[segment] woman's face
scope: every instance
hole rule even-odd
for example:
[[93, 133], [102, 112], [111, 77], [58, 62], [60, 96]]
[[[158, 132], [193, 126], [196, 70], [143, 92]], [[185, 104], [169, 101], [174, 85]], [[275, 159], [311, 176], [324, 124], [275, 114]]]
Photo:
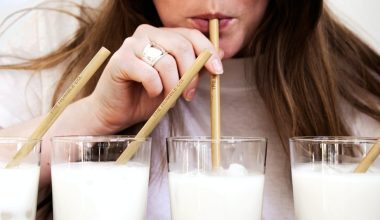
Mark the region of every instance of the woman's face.
[[169, 27], [176, 27], [195, 28], [202, 32], [208, 36], [208, 20], [212, 18], [218, 18], [220, 23], [220, 42], [219, 40], [220, 47], [224, 52], [224, 58], [234, 57], [249, 41], [252, 35], [262, 18], [267, 5], [268, 0], [153, 0], [159, 15], [164, 26]]

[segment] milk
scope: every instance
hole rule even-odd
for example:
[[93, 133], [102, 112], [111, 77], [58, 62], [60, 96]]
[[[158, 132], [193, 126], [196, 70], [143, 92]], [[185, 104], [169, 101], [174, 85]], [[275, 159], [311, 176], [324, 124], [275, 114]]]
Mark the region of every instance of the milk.
[[5, 169], [5, 164], [0, 162], [0, 219], [4, 219], [31, 220], [35, 219], [38, 187], [39, 178], [40, 170], [38, 165], [34, 165], [22, 164], [17, 167], [9, 169]]
[[128, 165], [117, 165], [113, 162], [84, 162], [86, 163], [56, 164], [52, 166], [53, 205], [54, 217], [55, 220], [98, 220], [110, 219], [115, 220], [124, 220], [128, 219], [135, 220], [144, 220], [146, 211], [149, 170], [148, 166], [129, 162]]
[[244, 169], [239, 168], [239, 166], [235, 166], [233, 170], [222, 171], [217, 174], [206, 174], [197, 172], [187, 173], [169, 172], [170, 197], [172, 220], [208, 220], [213, 219], [224, 220], [229, 220], [233, 219], [240, 220], [260, 220], [261, 216], [264, 179], [264, 174], [258, 173], [249, 173]]
[[360, 174], [353, 173], [355, 165], [327, 165], [315, 164], [311, 165], [298, 166], [292, 170], [293, 184], [293, 188], [295, 207], [296, 219], [301, 220], [380, 220], [380, 170], [370, 170], [366, 173]]

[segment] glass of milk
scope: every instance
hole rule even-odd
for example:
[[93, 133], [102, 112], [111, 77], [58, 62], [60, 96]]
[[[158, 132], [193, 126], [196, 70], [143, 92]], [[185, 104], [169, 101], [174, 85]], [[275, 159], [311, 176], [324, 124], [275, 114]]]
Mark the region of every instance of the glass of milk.
[[[106, 219], [119, 220], [131, 219], [136, 220], [144, 220], [146, 213], [151, 147], [151, 139], [135, 138], [131, 136], [68, 136], [64, 137], [54, 137], [52, 140], [53, 145], [52, 152], [52, 164], [51, 168], [52, 176], [53, 208], [54, 220], [102, 220]], [[119, 165], [115, 162], [120, 155], [133, 141], [140, 141], [140, 146], [136, 154], [125, 164]]]
[[[225, 219], [248, 220], [260, 220], [262, 213], [262, 206], [266, 150], [266, 138], [238, 137], [224, 137], [218, 142], [208, 137], [172, 137], [167, 139], [167, 144], [169, 168], [169, 179], [171, 214], [172, 220], [205, 220], [216, 219], [221, 220]], [[220, 148], [220, 165], [217, 169], [213, 169], [211, 157], [211, 145], [219, 142]]]
[[[25, 138], [6, 138], [0, 137], [0, 219], [35, 220], [38, 189], [40, 170], [40, 149], [41, 140], [32, 140]], [[23, 159], [19, 165], [11, 168], [5, 168], [19, 149], [26, 144], [29, 144], [34, 146], [31, 152], [25, 157]]]
[[356, 220], [360, 219], [371, 220], [376, 220], [380, 219], [380, 158], [376, 159], [375, 161], [366, 173], [355, 173], [354, 170], [362, 159], [373, 145], [380, 144], [375, 138], [343, 137], [296, 137], [290, 139], [290, 147], [292, 170], [293, 189], [296, 220]]

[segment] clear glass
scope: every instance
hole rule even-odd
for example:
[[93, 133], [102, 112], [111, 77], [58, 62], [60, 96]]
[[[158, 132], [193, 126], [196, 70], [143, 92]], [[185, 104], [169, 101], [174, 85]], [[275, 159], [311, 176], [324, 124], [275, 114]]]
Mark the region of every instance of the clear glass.
[[220, 167], [216, 170], [212, 169], [211, 156], [211, 144], [217, 142], [208, 137], [172, 137], [167, 139], [169, 171], [169, 181], [171, 210], [172, 220], [199, 220], [222, 219], [257, 220], [261, 219], [265, 164], [266, 154], [266, 138], [239, 137], [222, 137], [220, 141]]
[[[75, 220], [79, 219], [84, 220], [102, 220], [106, 219], [121, 220], [129, 219], [140, 220], [144, 220], [146, 213], [151, 147], [151, 139], [137, 139], [131, 136], [68, 136], [66, 137], [54, 137], [52, 140], [53, 144], [52, 159], [52, 180], [53, 202], [53, 214], [55, 220]], [[137, 140], [141, 143], [139, 148], [135, 155], [125, 164], [119, 165], [114, 162], [128, 146], [132, 142]]]
[[[25, 138], [6, 138], [0, 137], [0, 219], [35, 220], [40, 169], [40, 162], [41, 140], [32, 140]], [[34, 145], [32, 150], [21, 162], [18, 166], [10, 168], [4, 168], [12, 159], [19, 149], [26, 144], [30, 144]]]
[[362, 219], [369, 220], [376, 220], [380, 219], [380, 209], [378, 206], [380, 203], [380, 158], [376, 159], [375, 161], [366, 173], [354, 173], [355, 168], [366, 155], [371, 147], [376, 144], [380, 144], [376, 138], [344, 137], [298, 137], [290, 139], [290, 147], [292, 170], [293, 191], [296, 217], [297, 220], [354, 220]]

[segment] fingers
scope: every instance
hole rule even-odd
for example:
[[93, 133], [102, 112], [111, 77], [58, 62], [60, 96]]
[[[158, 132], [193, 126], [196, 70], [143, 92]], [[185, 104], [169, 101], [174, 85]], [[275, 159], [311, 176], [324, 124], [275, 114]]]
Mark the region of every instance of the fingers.
[[[223, 74], [223, 67], [221, 61], [222, 56], [223, 58], [223, 51], [217, 51], [210, 41], [199, 31], [195, 29], [179, 28], [172, 29], [170, 30], [183, 36], [188, 42], [192, 42], [193, 49], [196, 54], [200, 54], [204, 50], [206, 49], [212, 52], [212, 55], [208, 61], [205, 65], [206, 69], [212, 73], [217, 74]], [[191, 101], [195, 95], [196, 89], [198, 85], [199, 80], [199, 76], [196, 76], [191, 82], [185, 90], [183, 96], [187, 101]]]
[[172, 55], [167, 54], [159, 60], [154, 67], [156, 68], [159, 73], [160, 77], [165, 89], [164, 94], [165, 92], [165, 96], [175, 87], [179, 80], [179, 75], [177, 66], [176, 61]]
[[[220, 56], [208, 38], [203, 35], [200, 31], [191, 29], [181, 28], [160, 28], [160, 29], [147, 25], [141, 25], [133, 36], [139, 37], [148, 36], [150, 40], [158, 44], [166, 50], [171, 55], [175, 58], [178, 69], [181, 77], [187, 69], [188, 70], [193, 63], [197, 55], [206, 49], [210, 51], [213, 54], [205, 66], [208, 71], [215, 74], [219, 74], [223, 73], [223, 69]], [[198, 81], [198, 76], [196, 76], [184, 91], [183, 96], [186, 100], [190, 101], [194, 96]], [[156, 68], [161, 72], [159, 69], [161, 61], [159, 61]]]
[[118, 50], [111, 59], [109, 63], [112, 65], [114, 63], [115, 68], [112, 72], [113, 77], [116, 82], [124, 83], [127, 81], [134, 81], [142, 83], [143, 86], [147, 92], [150, 97], [156, 97], [161, 93], [163, 89], [163, 85], [158, 73], [156, 69], [152, 68], [140, 59], [135, 56], [134, 54], [127, 50]]
[[[196, 55], [200, 54], [203, 50], [208, 49], [213, 54], [209, 61], [205, 64], [206, 69], [213, 74], [219, 74], [223, 73], [223, 69], [220, 56], [223, 52], [218, 53], [208, 39], [200, 31], [183, 28], [157, 28], [147, 25], [140, 25], [132, 36], [126, 39], [122, 46], [115, 54], [111, 60], [118, 65], [115, 77], [120, 80], [141, 82], [150, 97], [155, 97], [162, 93], [167, 94], [176, 86], [180, 77], [188, 70], [195, 60]], [[152, 66], [142, 60], [144, 47], [152, 43], [157, 44], [169, 53], [162, 57]], [[189, 101], [194, 97], [195, 91], [199, 80], [197, 75], [192, 81], [184, 92], [183, 97]]]
[[184, 37], [187, 41], [192, 42], [193, 47], [196, 54], [200, 54], [202, 51], [206, 49], [212, 52], [212, 55], [209, 60], [205, 65], [206, 69], [212, 73], [217, 74], [222, 74], [223, 72], [223, 67], [221, 61], [222, 55], [223, 57], [223, 53], [222, 51], [218, 52], [207, 37], [199, 31], [195, 29], [179, 28], [171, 29], [171, 31], [172, 31], [179, 34]]
[[167, 50], [177, 61], [178, 66], [181, 74], [183, 74], [187, 69], [193, 63], [195, 59], [195, 54], [200, 54], [203, 50], [208, 49], [213, 55], [205, 65], [206, 69], [212, 73], [217, 74], [223, 74], [223, 69], [220, 58], [217, 51], [207, 37], [203, 35], [200, 31], [194, 29], [180, 28], [156, 28], [152, 26], [146, 25], [141, 25], [137, 30], [133, 36], [139, 37], [148, 36], [150, 40], [158, 44]]
[[167, 30], [157, 28], [147, 25], [141, 25], [137, 30], [134, 35], [135, 37], [142, 38], [145, 36], [149, 36], [149, 40], [159, 45], [163, 48], [175, 59], [179, 72], [180, 76], [182, 76], [195, 60], [195, 55], [194, 51], [193, 46], [188, 40], [181, 35]]
[[197, 76], [199, 75], [195, 76], [188, 86], [184, 91], [182, 95], [185, 100], [189, 102], [194, 98], [196, 91], [196, 89], [198, 85], [199, 80], [199, 76]]
[[179, 75], [175, 59], [169, 55], [164, 55], [153, 67], [149, 65], [141, 59], [141, 55], [136, 55], [138, 49], [146, 46], [150, 42], [147, 38], [143, 39], [130, 37], [125, 40], [122, 46], [114, 55], [111, 59], [110, 63], [117, 67], [116, 71], [113, 71], [114, 78], [119, 82], [132, 81], [141, 82], [150, 97], [155, 97], [159, 95], [163, 92], [165, 96], [174, 88], [179, 80]]

